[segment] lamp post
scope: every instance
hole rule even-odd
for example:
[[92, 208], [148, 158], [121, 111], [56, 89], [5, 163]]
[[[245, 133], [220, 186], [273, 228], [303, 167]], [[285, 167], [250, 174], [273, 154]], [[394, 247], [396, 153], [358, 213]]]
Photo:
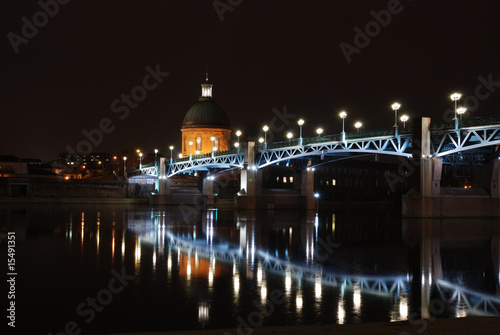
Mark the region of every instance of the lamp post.
[[294, 135], [290, 132], [288, 132], [287, 135], [286, 135], [289, 141], [289, 145], [291, 140], [291, 139], [293, 136]]
[[155, 155], [155, 167], [157, 167], [157, 159], [158, 149], [154, 149]]
[[269, 129], [269, 128], [266, 124], [263, 128], [264, 134], [264, 150], [268, 149], [267, 148], [267, 132]]
[[394, 111], [395, 115], [395, 122], [394, 127], [398, 127], [397, 120], [397, 112], [400, 108], [401, 106], [400, 104], [396, 102], [391, 105], [391, 107]]
[[344, 125], [344, 121], [347, 115], [348, 114], [344, 111], [341, 111], [339, 115], [341, 117], [342, 121], [342, 140], [345, 144], [345, 136]]
[[214, 158], [214, 153], [216, 149], [215, 144], [214, 146], [215, 137], [213, 136], [209, 139], [211, 139], [212, 145], [212, 158]]
[[359, 133], [359, 129], [362, 127], [362, 123], [358, 121], [359, 122], [354, 123], [356, 124], [354, 125], [357, 130], [357, 133]]
[[324, 130], [322, 128], [318, 128], [317, 127], [316, 132], [318, 135], [318, 139], [319, 139]]
[[173, 152], [174, 146], [171, 145], [169, 148], [171, 152], [170, 159], [170, 164], [174, 163], [173, 162]]
[[263, 128], [263, 130], [265, 134], [264, 139], [264, 143], [268, 144], [267, 143], [267, 132], [269, 129], [269, 128], [266, 124]]
[[188, 143], [190, 147], [189, 158], [190, 162], [192, 159], [192, 147], [193, 143], [192, 141], [188, 141], [190, 142]]
[[461, 94], [459, 93], [452, 93], [450, 97], [452, 101], [454, 101], [455, 108], [455, 112], [454, 114], [455, 116], [453, 120], [455, 120], [455, 130], [459, 129], [458, 128], [458, 124], [457, 107], [457, 101], [460, 100], [461, 96]]
[[460, 117], [460, 122], [462, 122], [462, 115], [468, 110], [464, 107], [460, 107], [458, 108], [457, 109], [457, 113]]
[[299, 129], [299, 146], [302, 146], [303, 139], [302, 138], [302, 127], [305, 121], [303, 119], [299, 119], [298, 121]]
[[406, 115], [402, 115], [400, 118], [400, 119], [403, 123], [404, 130], [405, 132], [405, 124], [408, 120], [410, 118]]
[[394, 111], [395, 119], [395, 123], [393, 127], [394, 127], [395, 131], [395, 135], [397, 138], [398, 134], [398, 130], [397, 117], [397, 112], [400, 108], [401, 106], [402, 105], [396, 102], [391, 105], [391, 107]]
[[240, 137], [242, 133], [239, 129], [237, 132], [236, 130], [236, 135], [238, 139], [238, 144], [240, 141]]
[[124, 166], [123, 164], [124, 168], [123, 168], [124, 170], [124, 176], [126, 179], [126, 162], [127, 158], [125, 155], [123, 158]]
[[139, 158], [140, 160], [139, 169], [142, 169], [142, 161], [143, 153], [141, 152], [139, 152]]

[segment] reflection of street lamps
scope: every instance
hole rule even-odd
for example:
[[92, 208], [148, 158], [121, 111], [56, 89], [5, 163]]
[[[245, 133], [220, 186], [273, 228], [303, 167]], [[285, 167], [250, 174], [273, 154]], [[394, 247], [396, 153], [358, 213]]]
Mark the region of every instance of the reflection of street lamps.
[[171, 145], [169, 148], [171, 152], [170, 160], [170, 164], [172, 164], [173, 160], [173, 152], [174, 146]]
[[342, 119], [342, 141], [345, 142], [345, 136], [344, 125], [344, 121], [347, 115], [347, 113], [345, 111], [341, 111], [339, 115]]
[[299, 133], [299, 144], [301, 147], [302, 143], [302, 127], [305, 121], [302, 119], [300, 119], [298, 120], [299, 130], [300, 128]]
[[354, 125], [357, 130], [357, 133], [359, 133], [359, 129], [362, 127], [362, 123], [358, 121], [359, 122], [354, 123], [356, 124]]
[[126, 177], [126, 163], [127, 157], [125, 156], [123, 157], [124, 167], [124, 177]]
[[404, 129], [405, 131], [405, 124], [408, 120], [410, 118], [406, 115], [402, 115], [400, 118], [400, 119], [403, 123]]
[[142, 169], [142, 160], [143, 154], [141, 151], [139, 154], [140, 164], [139, 165], [139, 169]]
[[318, 133], [318, 139], [320, 137], [323, 132], [323, 129], [321, 128], [317, 128], [316, 131], [317, 135]]

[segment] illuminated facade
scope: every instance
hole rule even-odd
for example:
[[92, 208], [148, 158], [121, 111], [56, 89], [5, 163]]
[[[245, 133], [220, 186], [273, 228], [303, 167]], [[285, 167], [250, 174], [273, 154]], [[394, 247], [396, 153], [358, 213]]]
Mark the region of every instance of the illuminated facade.
[[184, 156], [209, 153], [213, 151], [224, 151], [230, 149], [230, 141], [231, 131], [228, 117], [222, 108], [213, 100], [212, 93], [212, 84], [208, 82], [208, 73], [205, 83], [201, 84], [202, 90], [202, 94], [197, 101], [188, 111], [185, 116], [181, 130], [182, 134], [182, 155]]

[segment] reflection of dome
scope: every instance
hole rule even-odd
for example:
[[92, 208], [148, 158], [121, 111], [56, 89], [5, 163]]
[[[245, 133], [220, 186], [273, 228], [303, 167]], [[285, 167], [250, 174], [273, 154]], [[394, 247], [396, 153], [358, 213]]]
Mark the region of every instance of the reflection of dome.
[[210, 98], [204, 97], [200, 97], [199, 101], [192, 106], [188, 111], [185, 116], [182, 127], [185, 128], [210, 128], [212, 127], [229, 129], [230, 127], [229, 120], [226, 114], [222, 108]]

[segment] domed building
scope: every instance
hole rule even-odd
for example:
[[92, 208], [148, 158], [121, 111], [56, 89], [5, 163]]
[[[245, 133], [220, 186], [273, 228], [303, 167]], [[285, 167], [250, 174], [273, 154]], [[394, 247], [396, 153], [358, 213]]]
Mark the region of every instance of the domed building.
[[222, 151], [230, 149], [230, 139], [231, 133], [229, 119], [224, 111], [214, 100], [212, 96], [212, 90], [213, 86], [208, 80], [208, 72], [205, 83], [201, 84], [202, 93], [198, 100], [188, 111], [185, 116], [181, 130], [182, 134], [182, 155], [185, 156], [208, 153], [215, 151]]

